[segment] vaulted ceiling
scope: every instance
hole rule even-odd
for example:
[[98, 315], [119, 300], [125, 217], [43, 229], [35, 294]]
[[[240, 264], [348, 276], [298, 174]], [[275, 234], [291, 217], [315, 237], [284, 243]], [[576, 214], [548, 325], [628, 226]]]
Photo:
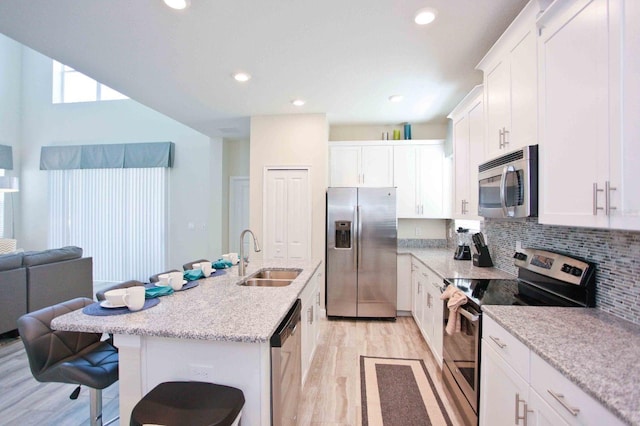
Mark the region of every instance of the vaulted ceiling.
[[[31, 48], [71, 66], [143, 104], [210, 136], [234, 136], [247, 131], [248, 117], [262, 114], [326, 113], [331, 124], [443, 123], [446, 116], [474, 85], [481, 83], [483, 77], [474, 67], [527, 2], [523, 0], [192, 0], [190, 8], [180, 11], [170, 9], [160, 0], [9, 0], [0, 2], [0, 32]], [[431, 25], [419, 26], [413, 22], [414, 14], [425, 6], [438, 10], [437, 18]], [[240, 70], [251, 73], [252, 79], [242, 84], [235, 81], [230, 74]], [[295, 107], [290, 102], [298, 97], [307, 101], [303, 107]], [[397, 93], [405, 98], [394, 104], [387, 99]]]

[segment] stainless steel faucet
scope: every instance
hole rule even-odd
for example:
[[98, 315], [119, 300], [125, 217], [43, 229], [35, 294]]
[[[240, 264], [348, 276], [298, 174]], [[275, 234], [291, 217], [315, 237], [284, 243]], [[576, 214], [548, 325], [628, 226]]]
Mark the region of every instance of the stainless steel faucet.
[[250, 233], [253, 238], [254, 244], [254, 252], [260, 252], [261, 250], [256, 237], [250, 229], [246, 229], [241, 232], [240, 238], [240, 253], [239, 272], [239, 276], [245, 276], [245, 268], [248, 263], [249, 256], [247, 255], [246, 260], [244, 254], [244, 238], [246, 233]]

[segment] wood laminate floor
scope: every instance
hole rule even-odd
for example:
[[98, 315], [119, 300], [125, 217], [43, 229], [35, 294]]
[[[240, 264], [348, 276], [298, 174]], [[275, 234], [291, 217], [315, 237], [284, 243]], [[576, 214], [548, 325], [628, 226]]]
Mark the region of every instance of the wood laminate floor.
[[[384, 321], [320, 320], [320, 337], [316, 353], [303, 390], [298, 418], [298, 425], [330, 426], [342, 425], [361, 426], [361, 412], [359, 360], [360, 355], [423, 359], [454, 424], [461, 424], [458, 417], [442, 387], [439, 368], [411, 317], [400, 317], [394, 322]], [[22, 343], [19, 339], [1, 339], [0, 344], [0, 425], [71, 425], [89, 425], [89, 393], [87, 388], [83, 388], [78, 400], [73, 401], [68, 398], [75, 386], [55, 383], [39, 383], [32, 377]], [[104, 419], [116, 417], [118, 410], [118, 381], [103, 392]]]

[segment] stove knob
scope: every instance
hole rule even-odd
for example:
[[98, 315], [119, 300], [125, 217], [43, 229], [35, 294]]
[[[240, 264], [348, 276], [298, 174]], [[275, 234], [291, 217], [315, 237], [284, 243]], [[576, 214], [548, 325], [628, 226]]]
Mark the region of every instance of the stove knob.
[[582, 275], [583, 270], [579, 268], [575, 267], [572, 267], [571, 270], [571, 274], [578, 277]]
[[571, 266], [567, 264], [563, 264], [562, 268], [561, 266], [561, 271], [567, 273], [571, 273], [572, 269], [572, 267]]

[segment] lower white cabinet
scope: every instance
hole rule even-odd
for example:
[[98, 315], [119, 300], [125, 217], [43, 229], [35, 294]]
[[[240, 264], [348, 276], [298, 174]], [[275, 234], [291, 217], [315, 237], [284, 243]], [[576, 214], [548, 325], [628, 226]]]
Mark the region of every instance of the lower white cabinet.
[[319, 317], [320, 303], [320, 288], [319, 284], [321, 280], [322, 270], [322, 265], [315, 273], [305, 288], [300, 295], [301, 303], [301, 365], [302, 369], [301, 380], [301, 385], [304, 385], [315, 351], [319, 329], [317, 323]]
[[591, 426], [601, 425], [614, 426], [624, 424], [602, 405], [530, 350], [488, 316], [483, 315], [483, 328], [479, 425], [485, 426], [519, 425], [528, 426], [587, 425]]
[[419, 328], [429, 347], [441, 367], [442, 365], [443, 327], [442, 315], [443, 317], [443, 303], [440, 299], [441, 292], [439, 283], [443, 281], [439, 276], [414, 258], [412, 261], [412, 294], [413, 298], [412, 303], [412, 314]]

